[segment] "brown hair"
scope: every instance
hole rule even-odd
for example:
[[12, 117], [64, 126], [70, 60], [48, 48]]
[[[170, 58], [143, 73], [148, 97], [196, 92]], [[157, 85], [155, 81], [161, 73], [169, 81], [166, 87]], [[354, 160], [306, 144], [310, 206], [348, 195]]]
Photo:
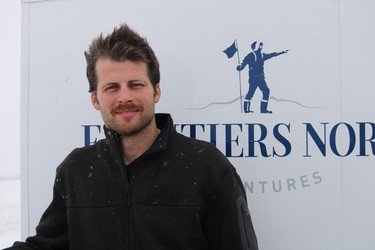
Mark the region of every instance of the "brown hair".
[[87, 63], [86, 73], [89, 83], [89, 92], [96, 92], [97, 86], [96, 63], [98, 59], [109, 59], [118, 62], [123, 62], [127, 60], [147, 63], [149, 77], [154, 88], [160, 81], [160, 76], [159, 63], [152, 49], [145, 38], [141, 37], [137, 32], [133, 30], [126, 24], [122, 24], [118, 28], [114, 28], [113, 32], [105, 37], [101, 33], [97, 38], [93, 40], [87, 51], [85, 51], [85, 55]]

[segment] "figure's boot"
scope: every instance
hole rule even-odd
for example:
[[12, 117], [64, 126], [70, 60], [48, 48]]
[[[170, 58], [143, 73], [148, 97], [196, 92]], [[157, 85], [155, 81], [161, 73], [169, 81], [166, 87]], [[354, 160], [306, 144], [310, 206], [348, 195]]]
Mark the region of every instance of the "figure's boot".
[[262, 99], [261, 104], [260, 110], [261, 108], [261, 113], [272, 113], [272, 111], [267, 110], [268, 105], [268, 101], [264, 100], [263, 101]]
[[254, 112], [250, 110], [250, 101], [246, 100], [244, 102], [244, 113], [252, 113]]

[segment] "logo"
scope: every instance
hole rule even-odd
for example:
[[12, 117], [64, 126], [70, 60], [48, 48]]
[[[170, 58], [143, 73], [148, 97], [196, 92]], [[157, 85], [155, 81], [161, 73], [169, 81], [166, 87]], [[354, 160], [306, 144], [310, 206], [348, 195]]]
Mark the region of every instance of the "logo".
[[[264, 44], [262, 41], [255, 41], [250, 44], [248, 54], [241, 60], [237, 39], [235, 39], [233, 43], [223, 51], [229, 60], [237, 54], [237, 64], [233, 68], [233, 70], [238, 71], [238, 76], [239, 96], [232, 100], [226, 101], [218, 101], [212, 102], [202, 107], [187, 108], [187, 110], [194, 111], [202, 111], [214, 105], [228, 105], [238, 101], [240, 101], [240, 112], [245, 114], [252, 113], [271, 114], [273, 113], [269, 108], [269, 101], [272, 100], [276, 102], [286, 102], [291, 103], [305, 109], [324, 109], [327, 107], [306, 105], [298, 101], [285, 98], [280, 98], [270, 95], [270, 89], [266, 79], [265, 68], [269, 59], [288, 53], [291, 50], [287, 49], [282, 51], [268, 53], [263, 52]], [[247, 78], [248, 80], [245, 89], [247, 91], [245, 95], [243, 93], [243, 85], [241, 77], [243, 71], [247, 71]], [[257, 91], [261, 92], [262, 97], [260, 101], [260, 105], [251, 105], [258, 101], [254, 98], [254, 95]], [[257, 107], [261, 107], [259, 111], [253, 109]]]
[[[273, 113], [268, 109], [268, 105], [270, 96], [270, 90], [267, 84], [265, 75], [264, 70], [265, 62], [270, 59], [284, 54], [288, 53], [289, 50], [285, 50], [280, 52], [266, 53], [263, 52], [263, 48], [264, 44], [260, 41], [254, 41], [251, 45], [251, 51], [244, 58], [241, 63], [240, 59], [239, 52], [237, 44], [237, 39], [228, 48], [223, 51], [227, 56], [228, 58], [232, 58], [236, 53], [238, 61], [237, 71], [239, 71], [239, 87], [240, 91], [241, 113], [251, 113], [255, 112], [251, 108], [251, 103], [256, 90], [260, 89], [262, 96], [260, 107], [260, 113], [269, 114]], [[248, 90], [245, 96], [244, 100], [242, 100], [243, 96], [242, 97], [241, 71], [246, 68], [248, 68]]]

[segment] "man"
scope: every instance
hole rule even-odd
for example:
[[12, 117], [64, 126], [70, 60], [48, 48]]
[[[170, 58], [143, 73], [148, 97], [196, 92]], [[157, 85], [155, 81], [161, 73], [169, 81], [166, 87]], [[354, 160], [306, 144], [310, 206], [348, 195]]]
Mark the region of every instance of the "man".
[[68, 155], [58, 168], [54, 187], [53, 201], [45, 212], [36, 230], [36, 235], [27, 239], [25, 243], [17, 242], [10, 249], [69, 249], [73, 250], [134, 249], [150, 250], [161, 249], [232, 249], [258, 249], [256, 238], [247, 206], [245, 192], [240, 179], [235, 170], [229, 162], [212, 144], [188, 138], [176, 132], [170, 114], [154, 114], [155, 105], [161, 97], [159, 63], [147, 41], [126, 25], [122, 25], [106, 37], [100, 36], [94, 40], [85, 55], [87, 62], [87, 76], [89, 80], [92, 104], [101, 114], [104, 121], [106, 138], [89, 147], [76, 149]]
[[237, 70], [240, 71], [249, 65], [249, 88], [248, 92], [245, 97], [244, 104], [244, 113], [252, 113], [250, 107], [251, 101], [256, 90], [258, 88], [261, 90], [263, 97], [262, 97], [260, 109], [261, 113], [271, 113], [273, 112], [268, 110], [268, 104], [270, 91], [265, 80], [264, 69], [264, 62], [269, 59], [280, 55], [289, 52], [287, 50], [280, 52], [276, 52], [268, 54], [262, 52], [263, 47], [263, 43], [255, 41], [251, 46], [252, 51], [246, 56], [241, 64], [237, 66]]

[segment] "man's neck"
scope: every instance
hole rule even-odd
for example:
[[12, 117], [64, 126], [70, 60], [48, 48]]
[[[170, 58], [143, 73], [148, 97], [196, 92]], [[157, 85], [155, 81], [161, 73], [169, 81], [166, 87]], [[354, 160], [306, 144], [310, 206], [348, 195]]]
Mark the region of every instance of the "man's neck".
[[155, 120], [149, 125], [145, 129], [134, 135], [128, 136], [121, 136], [121, 140], [123, 152], [123, 157], [126, 165], [128, 165], [139, 157], [149, 149], [156, 139], [160, 132], [160, 130], [156, 126]]

